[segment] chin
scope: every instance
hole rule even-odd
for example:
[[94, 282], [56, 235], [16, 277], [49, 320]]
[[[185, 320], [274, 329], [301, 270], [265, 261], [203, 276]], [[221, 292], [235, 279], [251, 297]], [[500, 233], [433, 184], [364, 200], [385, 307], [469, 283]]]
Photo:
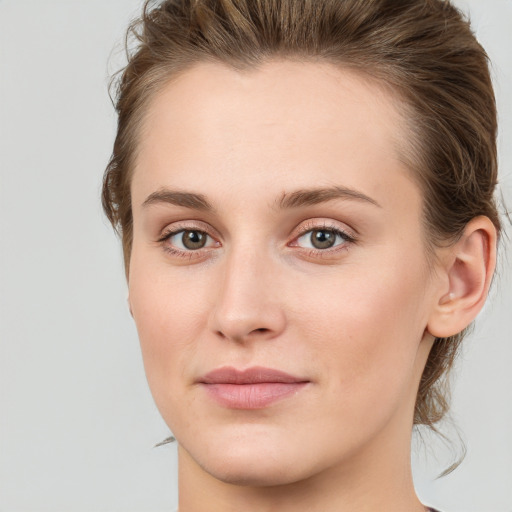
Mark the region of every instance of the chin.
[[219, 459], [204, 461], [201, 468], [216, 479], [229, 484], [241, 486], [258, 487], [264, 487], [288, 485], [303, 479], [302, 477], [290, 468], [289, 463], [280, 464], [277, 460], [270, 458], [266, 461], [250, 459], [243, 457], [227, 455], [221, 462]]
[[214, 435], [210, 436], [201, 443], [196, 439], [191, 442], [190, 450], [186, 438], [180, 445], [201, 469], [216, 479], [234, 485], [260, 487], [287, 485], [311, 476], [307, 470], [307, 463], [300, 447], [277, 436], [273, 436], [267, 432], [252, 432], [248, 435]]

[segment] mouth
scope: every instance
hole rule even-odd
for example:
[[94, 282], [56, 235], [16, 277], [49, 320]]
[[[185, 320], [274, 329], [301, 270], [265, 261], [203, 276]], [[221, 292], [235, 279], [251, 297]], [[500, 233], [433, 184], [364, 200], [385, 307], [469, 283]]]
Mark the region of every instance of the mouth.
[[262, 367], [253, 367], [243, 370], [238, 370], [232, 367], [224, 367], [211, 371], [197, 381], [204, 389], [210, 398], [222, 406], [233, 409], [262, 409], [278, 401], [295, 395], [307, 385], [310, 381], [306, 379], [288, 374], [279, 370]]

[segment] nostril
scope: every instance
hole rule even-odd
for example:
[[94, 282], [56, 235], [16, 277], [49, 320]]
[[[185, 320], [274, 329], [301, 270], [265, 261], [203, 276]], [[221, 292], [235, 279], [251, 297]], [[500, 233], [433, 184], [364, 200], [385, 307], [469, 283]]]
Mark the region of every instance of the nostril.
[[284, 315], [282, 309], [271, 304], [266, 305], [266, 307], [254, 308], [249, 304], [243, 307], [230, 307], [232, 304], [226, 304], [214, 309], [210, 318], [208, 327], [218, 340], [231, 340], [237, 342], [252, 341], [272, 339], [280, 334], [284, 329], [286, 324]]
[[266, 328], [257, 328], [249, 331], [248, 333], [244, 334], [240, 332], [238, 333], [233, 332], [229, 334], [220, 330], [216, 330], [216, 335], [220, 338], [225, 340], [230, 339], [237, 341], [241, 341], [248, 340], [254, 336], [258, 337], [258, 335], [265, 335], [272, 332], [272, 329]]

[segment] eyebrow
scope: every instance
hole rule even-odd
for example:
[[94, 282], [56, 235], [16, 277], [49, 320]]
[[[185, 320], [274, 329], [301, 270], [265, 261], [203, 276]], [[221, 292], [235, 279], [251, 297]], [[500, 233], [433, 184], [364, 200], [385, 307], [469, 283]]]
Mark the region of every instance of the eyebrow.
[[155, 204], [165, 203], [202, 211], [214, 211], [213, 206], [209, 203], [204, 195], [195, 193], [176, 191], [165, 189], [161, 189], [150, 194], [143, 203], [142, 206], [145, 207]]
[[336, 199], [350, 199], [365, 202], [381, 208], [381, 205], [374, 199], [357, 190], [349, 188], [337, 186], [332, 187], [309, 189], [302, 189], [289, 193], [284, 193], [277, 203], [279, 209], [297, 208], [297, 207], [314, 205]]
[[[354, 189], [337, 186], [324, 188], [302, 189], [288, 193], [283, 193], [281, 197], [276, 202], [276, 207], [281, 210], [314, 205], [329, 201], [336, 199], [350, 199], [365, 202], [380, 207], [382, 207], [377, 201], [361, 192]], [[150, 194], [141, 206], [146, 207], [155, 204], [165, 203], [197, 210], [213, 212], [214, 208], [204, 195], [189, 192], [175, 191], [164, 188]]]

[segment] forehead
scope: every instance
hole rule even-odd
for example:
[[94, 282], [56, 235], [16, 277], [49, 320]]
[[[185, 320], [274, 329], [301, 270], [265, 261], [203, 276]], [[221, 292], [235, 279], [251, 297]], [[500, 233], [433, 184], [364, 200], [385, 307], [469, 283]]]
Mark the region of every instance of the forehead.
[[218, 63], [201, 63], [189, 69], [167, 83], [150, 102], [143, 123], [132, 185], [134, 194], [147, 195], [163, 185], [189, 189], [191, 184], [256, 188], [260, 183], [262, 192], [268, 190], [268, 178], [278, 187], [285, 189], [291, 184], [295, 186], [330, 185], [338, 181], [347, 186], [364, 186], [370, 195], [392, 184], [393, 173], [407, 177], [407, 170], [401, 162], [399, 148], [404, 138], [404, 122], [397, 107], [397, 98], [375, 81], [353, 71], [318, 62], [271, 61], [256, 69], [242, 72]]

